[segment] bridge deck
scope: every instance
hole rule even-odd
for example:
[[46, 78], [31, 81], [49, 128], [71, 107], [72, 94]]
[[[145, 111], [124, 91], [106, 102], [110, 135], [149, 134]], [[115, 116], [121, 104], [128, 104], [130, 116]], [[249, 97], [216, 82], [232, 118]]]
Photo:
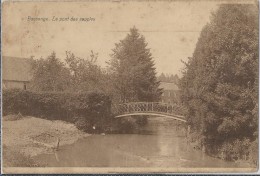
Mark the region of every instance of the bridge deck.
[[122, 117], [140, 115], [162, 116], [163, 116], [186, 122], [186, 119], [184, 115], [183, 114], [183, 109], [181, 106], [168, 104], [159, 102], [129, 102], [131, 103], [126, 103], [117, 105], [113, 108], [115, 108], [114, 114], [115, 112], [116, 116], [115, 118]]
[[166, 113], [161, 113], [155, 112], [157, 113], [151, 112], [134, 112], [130, 113], [127, 113], [120, 115], [115, 116], [115, 118], [117, 118], [131, 116], [143, 115], [148, 116], [158, 116], [170, 118], [181, 121], [186, 122], [187, 122], [184, 116], [172, 115], [170, 115]]

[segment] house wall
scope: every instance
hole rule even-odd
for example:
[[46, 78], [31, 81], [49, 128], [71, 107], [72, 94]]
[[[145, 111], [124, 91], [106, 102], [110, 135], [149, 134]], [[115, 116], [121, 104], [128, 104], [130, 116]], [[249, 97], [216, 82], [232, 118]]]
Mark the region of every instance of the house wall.
[[2, 89], [11, 89], [15, 88], [20, 89], [25, 89], [27, 90], [29, 86], [29, 82], [17, 81], [5, 81], [4, 79], [2, 87], [4, 88]]

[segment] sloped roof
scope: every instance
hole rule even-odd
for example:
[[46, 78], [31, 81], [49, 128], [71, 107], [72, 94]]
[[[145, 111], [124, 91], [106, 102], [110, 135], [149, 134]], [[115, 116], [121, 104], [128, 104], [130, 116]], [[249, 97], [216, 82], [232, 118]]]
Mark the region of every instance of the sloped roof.
[[30, 81], [32, 78], [31, 64], [31, 60], [26, 58], [11, 57], [7, 56], [2, 56], [2, 78], [3, 80], [16, 81]]
[[163, 88], [165, 90], [179, 90], [178, 86], [174, 83], [164, 82], [160, 82], [160, 84], [159, 88]]

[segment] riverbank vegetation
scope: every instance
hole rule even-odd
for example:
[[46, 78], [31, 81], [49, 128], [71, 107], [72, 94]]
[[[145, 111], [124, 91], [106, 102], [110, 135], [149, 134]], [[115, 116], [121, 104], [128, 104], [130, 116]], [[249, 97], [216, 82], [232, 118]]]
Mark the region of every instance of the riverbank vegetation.
[[99, 132], [103, 130], [106, 122], [108, 122], [111, 117], [111, 102], [108, 96], [101, 93], [93, 92], [76, 93], [62, 92], [45, 92], [27, 91], [15, 89], [13, 90], [7, 90], [3, 91], [3, 115], [17, 114], [20, 113], [24, 116], [33, 116], [42, 118], [50, 120], [61, 120], [73, 123], [77, 125], [81, 129], [87, 132]]
[[[178, 83], [181, 91], [181, 101], [188, 110], [186, 117], [191, 129], [191, 141], [197, 144], [197, 148], [202, 149], [210, 155], [229, 160], [246, 160], [256, 165], [258, 160], [258, 46], [258, 8], [254, 5], [221, 5], [216, 13], [212, 14], [211, 20], [202, 30], [193, 55], [185, 65], [182, 79], [161, 75], [160, 79]], [[156, 77], [156, 70], [151, 53], [144, 38], [134, 26], [124, 39], [117, 43], [112, 51], [111, 58], [106, 69], [101, 68], [97, 63], [98, 54], [92, 51], [87, 58], [80, 58], [68, 51], [65, 58], [61, 61], [54, 52], [48, 58], [32, 59], [33, 77], [30, 87], [26, 90], [3, 90], [3, 115], [20, 114], [14, 119], [21, 123], [20, 116], [33, 116], [51, 121], [60, 120], [71, 123], [79, 129], [87, 133], [127, 133], [145, 125], [147, 121], [146, 117], [113, 119], [112, 105], [120, 103], [143, 101], [159, 101], [163, 90], [158, 87], [160, 83]], [[27, 126], [27, 128], [35, 128], [35, 126]]]
[[87, 58], [79, 58], [67, 50], [66, 57], [62, 60], [58, 58], [54, 52], [46, 58], [32, 59], [32, 73], [33, 77], [28, 90], [3, 90], [3, 114], [7, 115], [20, 113], [25, 116], [33, 116], [50, 120], [62, 120], [73, 123], [81, 130], [90, 133], [97, 133], [130, 132], [137, 126], [141, 126], [147, 124], [147, 120], [144, 116], [136, 119], [114, 119], [111, 111], [113, 104], [137, 101], [159, 101], [162, 91], [159, 87], [159, 81], [157, 81], [155, 68], [150, 51], [144, 38], [134, 26], [125, 38], [115, 45], [115, 47], [112, 51], [111, 59], [108, 64], [108, 69], [103, 69], [97, 64], [98, 54], [92, 51]]
[[258, 52], [259, 48], [258, 43], [258, 7], [255, 5], [235, 5], [221, 5], [217, 11], [211, 17], [211, 21], [203, 29], [201, 33], [192, 57], [189, 59], [183, 72], [183, 77], [180, 82], [182, 94], [182, 101], [189, 110], [187, 115], [193, 136], [192, 140], [197, 142], [200, 149], [205, 148], [207, 153], [227, 160], [246, 160], [255, 165], [257, 164], [258, 158], [258, 90]]

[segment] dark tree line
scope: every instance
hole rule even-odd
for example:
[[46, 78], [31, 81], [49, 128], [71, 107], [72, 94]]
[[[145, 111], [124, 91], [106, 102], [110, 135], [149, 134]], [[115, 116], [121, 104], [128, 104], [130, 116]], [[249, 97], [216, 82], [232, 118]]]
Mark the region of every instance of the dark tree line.
[[42, 91], [70, 91], [79, 92], [93, 90], [102, 90], [103, 85], [102, 82], [105, 78], [106, 75], [102, 68], [96, 64], [97, 56], [92, 50], [89, 57], [85, 59], [76, 57], [72, 52], [66, 52], [65, 62], [62, 62], [61, 59], [57, 58], [55, 52], [54, 52], [49, 56], [45, 59], [41, 58], [37, 60], [33, 60], [33, 75], [32, 86], [31, 84], [33, 90]]
[[[75, 92], [80, 94], [91, 91], [99, 92], [99, 95], [107, 94], [114, 104], [132, 101], [159, 101], [162, 91], [159, 87], [159, 82], [156, 77], [156, 68], [155, 70], [153, 59], [144, 37], [138, 31], [134, 26], [124, 39], [115, 44], [115, 47], [112, 51], [111, 58], [106, 69], [102, 68], [97, 64], [98, 54], [92, 51], [86, 58], [79, 58], [70, 52], [66, 52], [66, 57], [63, 62], [53, 53], [45, 59], [41, 58], [42, 59], [33, 60], [33, 78], [31, 88], [32, 90], [40, 92]], [[115, 120], [111, 117], [111, 113], [102, 123], [99, 131], [107, 131], [106, 128], [109, 128], [108, 131], [114, 131], [127, 132], [133, 129], [137, 126], [143, 125], [147, 122], [146, 118], [139, 118], [136, 120], [129, 121], [129, 119]], [[95, 123], [90, 123], [88, 117], [76, 117], [76, 125], [79, 129], [90, 130], [90, 125]], [[100, 124], [98, 121], [99, 117], [95, 117], [94, 121]]]
[[144, 36], [140, 35], [137, 29], [133, 27], [124, 39], [115, 44], [115, 48], [112, 50], [111, 59], [108, 63], [107, 69], [103, 69], [97, 64], [98, 54], [91, 51], [90, 55], [86, 58], [79, 58], [70, 52], [66, 52], [65, 62], [63, 62], [53, 53], [48, 57], [44, 59], [43, 58], [33, 61], [33, 74], [32, 89], [39, 91], [69, 91], [78, 92], [94, 90], [104, 92], [110, 96], [115, 102], [144, 101], [152, 101], [159, 100], [162, 92], [158, 87], [159, 86], [159, 82], [156, 77], [156, 73], [152, 56], [145, 40]]
[[180, 84], [182, 92], [182, 100], [189, 109], [188, 115], [188, 122], [191, 126], [195, 138], [201, 145], [206, 147], [207, 152], [224, 155], [225, 159], [251, 159], [251, 161], [256, 162], [258, 137], [258, 62], [258, 9], [256, 5], [221, 5], [216, 13], [212, 14], [210, 22], [202, 30], [193, 55], [186, 64]]

